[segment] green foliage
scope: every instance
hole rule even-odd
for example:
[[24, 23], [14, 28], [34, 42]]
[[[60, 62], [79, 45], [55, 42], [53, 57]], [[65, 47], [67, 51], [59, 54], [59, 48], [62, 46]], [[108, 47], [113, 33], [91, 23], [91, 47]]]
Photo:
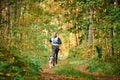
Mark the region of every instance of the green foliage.
[[84, 57], [81, 56], [86, 54], [84, 53], [85, 54], [80, 53], [80, 50], [83, 48], [76, 48], [70, 49], [70, 53], [67, 59], [69, 64], [76, 65], [82, 65], [87, 64], [88, 65], [87, 70], [88, 70], [93, 73], [97, 73], [101, 75], [109, 75], [118, 74], [116, 75], [120, 74], [119, 69], [120, 65], [119, 67], [120, 63], [119, 65], [120, 59], [118, 58], [119, 54], [118, 53], [112, 58], [113, 57], [109, 58], [105, 58], [105, 60], [103, 60], [102, 55], [101, 47], [100, 46], [97, 50], [98, 59], [97, 57], [95, 57], [91, 59], [86, 59], [84, 55]]
[[31, 3], [33, 3], [43, 1], [41, 0], [27, 0]]
[[[0, 24], [0, 72], [2, 72], [6, 74], [8, 73], [15, 74], [15, 76], [13, 76], [9, 77], [16, 80], [23, 79], [29, 79], [33, 77], [38, 75], [42, 65], [45, 64], [47, 56], [49, 55], [49, 50], [46, 48], [49, 48], [47, 41], [51, 35], [49, 34], [54, 31], [59, 31], [58, 27], [59, 28], [64, 31], [66, 31], [67, 32], [60, 34], [65, 36], [64, 37], [65, 41], [66, 39], [65, 45], [66, 43], [65, 48], [68, 49], [67, 44], [68, 46], [68, 38], [70, 33], [77, 34], [77, 40], [80, 41], [80, 45], [77, 46], [79, 47], [73, 47], [69, 50], [69, 54], [68, 59], [70, 61], [74, 61], [72, 60], [79, 62], [76, 64], [83, 64], [88, 62], [90, 61], [84, 60], [85, 61], [80, 61], [81, 59], [85, 59], [87, 54], [89, 50], [87, 46], [85, 41], [87, 41], [88, 35], [89, 25], [91, 25], [93, 29], [92, 29], [94, 34], [93, 47], [96, 50], [91, 54], [92, 58], [94, 56], [94, 52], [97, 52], [98, 56], [101, 59], [94, 59], [89, 63], [88, 70], [92, 72], [97, 72], [105, 74], [120, 74], [119, 64], [120, 62], [119, 56], [120, 50], [120, 45], [118, 45], [120, 41], [119, 36], [120, 38], [120, 22], [119, 24], [120, 16], [120, 9], [119, 7], [120, 3], [115, 9], [114, 0], [61, 0], [57, 0], [54, 4], [54, 0], [52, 3], [48, 0], [22, 0], [18, 1], [14, 0], [2, 0], [0, 4], [0, 22], [2, 22], [2, 24]], [[60, 69], [56, 70], [55, 69], [56, 73], [62, 73], [62, 70], [64, 74], [65, 74], [77, 76], [82, 75], [82, 77], [86, 76], [81, 74], [83, 74], [72, 67], [66, 66], [62, 66], [64, 67], [59, 67]], [[109, 55], [110, 43], [114, 43], [115, 56], [112, 58], [106, 55]], [[114, 32], [113, 38], [110, 41], [110, 37], [109, 33], [112, 28]], [[90, 13], [90, 7], [93, 11], [93, 13], [91, 16]], [[90, 16], [92, 19], [92, 24], [90, 21]], [[94, 45], [99, 44], [99, 46], [94, 46]], [[105, 62], [101, 61], [103, 58]], [[23, 11], [25, 12], [23, 15]], [[67, 69], [70, 68], [70, 70]], [[58, 16], [60, 15], [61, 17]]]
[[67, 58], [71, 58], [74, 57], [72, 58], [76, 57], [80, 57], [80, 50], [79, 52], [80, 48], [73, 48], [69, 50], [69, 57]]
[[87, 68], [89, 71], [94, 73], [95, 72], [96, 72], [101, 75], [107, 75], [120, 74], [119, 70], [118, 66], [119, 68], [118, 64], [119, 65], [117, 62], [113, 63], [114, 62], [107, 63], [109, 62], [106, 62], [103, 60], [102, 59], [100, 60], [93, 58], [95, 59], [89, 60], [89, 66]]
[[[79, 45], [81, 46], [75, 47], [70, 49], [69, 52], [68, 61], [70, 58], [70, 60], [74, 59], [78, 59], [78, 60], [82, 59], [86, 59], [85, 58], [87, 54], [88, 49], [89, 51], [87, 44], [85, 40], [83, 40], [81, 44]], [[93, 57], [92, 55], [91, 57]], [[83, 39], [83, 38], [82, 37], [82, 39]]]
[[[13, 76], [6, 78], [6, 79], [10, 78], [8, 79], [23, 80], [28, 80], [33, 79], [39, 76], [40, 72], [42, 69], [42, 65], [46, 63], [47, 58], [49, 54], [49, 52], [45, 45], [45, 40], [48, 39], [49, 36], [46, 36], [46, 33], [42, 32], [42, 29], [44, 29], [44, 27], [41, 27], [41, 25], [35, 22], [32, 22], [34, 23], [27, 25], [30, 27], [22, 27], [16, 28], [12, 28], [11, 33], [12, 45], [9, 47], [10, 51], [9, 55], [12, 56], [9, 58], [13, 60], [12, 65], [7, 59], [7, 62], [3, 62], [7, 64], [7, 65], [2, 64], [1, 62], [1, 65], [3, 65], [2, 68], [1, 67], [3, 74], [4, 72], [3, 73], [4, 69], [6, 72], [6, 66], [9, 72], [7, 72], [7, 73], [11, 72], [9, 73], [15, 74], [15, 76]], [[5, 55], [1, 55], [0, 59], [5, 60], [8, 58], [3, 56]], [[9, 63], [10, 63], [9, 66], [8, 63]], [[1, 77], [4, 78], [4, 77], [5, 76]], [[8, 66], [10, 67], [7, 67]]]
[[111, 74], [115, 74], [120, 75], [120, 68], [117, 66], [114, 68], [115, 69], [110, 72]]
[[60, 1], [59, 4], [62, 8], [64, 7], [65, 3], [65, 1]]
[[[41, 70], [42, 70], [41, 68], [43, 64], [45, 64], [47, 59], [45, 58], [47, 57], [42, 57], [41, 59], [41, 54], [35, 53], [37, 54], [32, 54], [32, 55], [29, 53], [25, 53], [24, 55], [19, 52], [18, 54], [18, 49], [16, 47], [12, 47], [11, 49], [11, 53], [6, 53], [6, 52], [3, 54], [4, 53], [0, 54], [0, 62], [1, 60], [0, 65], [0, 72], [4, 73], [5, 74], [10, 74], [12, 75], [8, 77], [6, 77], [6, 79], [10, 79], [21, 80], [21, 79], [25, 80], [32, 79], [38, 76], [39, 75]], [[46, 56], [49, 54], [42, 54], [42, 56]], [[5, 78], [4, 76], [1, 76], [0, 80], [1, 79]], [[12, 76], [13, 73], [14, 76]]]
[[86, 74], [81, 72], [78, 70], [74, 68], [74, 66], [67, 64], [63, 66], [58, 66], [53, 69], [53, 72], [59, 74], [63, 74], [69, 76], [79, 77], [89, 79], [93, 79], [95, 78], [91, 75]]

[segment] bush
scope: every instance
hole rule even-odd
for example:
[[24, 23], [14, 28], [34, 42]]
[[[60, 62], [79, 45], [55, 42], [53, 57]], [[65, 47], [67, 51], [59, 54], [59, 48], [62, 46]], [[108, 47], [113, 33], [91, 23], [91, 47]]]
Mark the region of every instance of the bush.
[[89, 66], [87, 68], [89, 71], [94, 73], [95, 72], [96, 72], [101, 75], [113, 75], [118, 74], [119, 76], [120, 72], [120, 69], [118, 64], [117, 63], [109, 62], [105, 62], [104, 60], [100, 59], [94, 59], [96, 58], [89, 60]]
[[[41, 55], [36, 53], [37, 54], [29, 54], [31, 53], [27, 54], [29, 53], [21, 54], [20, 51], [15, 47], [13, 47], [9, 49], [11, 50], [9, 51], [10, 50], [6, 51], [0, 51], [1, 55], [0, 53], [0, 72], [1, 74], [0, 79], [4, 79], [11, 80], [11, 79], [14, 80], [31, 80], [39, 75], [39, 74], [41, 70], [41, 67], [44, 63], [45, 65], [46, 60], [45, 62], [46, 59], [45, 58], [41, 58]], [[3, 50], [7, 50], [5, 49], [0, 49]]]
[[72, 48], [69, 50], [69, 54], [68, 59], [71, 59], [69, 60], [74, 59], [79, 57], [80, 59], [81, 56], [80, 52], [80, 48]]

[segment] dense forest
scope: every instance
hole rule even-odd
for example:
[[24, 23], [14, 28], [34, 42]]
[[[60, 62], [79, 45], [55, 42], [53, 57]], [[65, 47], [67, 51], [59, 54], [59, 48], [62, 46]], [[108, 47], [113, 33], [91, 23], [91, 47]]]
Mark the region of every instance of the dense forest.
[[[51, 46], [49, 42], [50, 37], [51, 37], [53, 32], [57, 32], [62, 41], [62, 45], [60, 46], [60, 50], [59, 55], [64, 52], [64, 59], [60, 60], [58, 65], [51, 69], [51, 72], [58, 75], [58, 76], [62, 74], [68, 77], [72, 77], [77, 79], [71, 79], [74, 80], [80, 79], [83, 80], [94, 80], [98, 79], [103, 80], [120, 80], [120, 57], [119, 59], [120, 53], [120, 0], [1, 0], [0, 3], [0, 80], [41, 80], [43, 76], [41, 76], [43, 72], [44, 66], [48, 62], [48, 58], [51, 54]], [[108, 76], [107, 79], [101, 78], [97, 78], [100, 76]], [[88, 72], [80, 71], [84, 68]], [[44, 79], [47, 80], [52, 80], [52, 79]], [[68, 79], [63, 79], [64, 80], [70, 80]], [[53, 80], [57, 80], [58, 79], [53, 79]]]

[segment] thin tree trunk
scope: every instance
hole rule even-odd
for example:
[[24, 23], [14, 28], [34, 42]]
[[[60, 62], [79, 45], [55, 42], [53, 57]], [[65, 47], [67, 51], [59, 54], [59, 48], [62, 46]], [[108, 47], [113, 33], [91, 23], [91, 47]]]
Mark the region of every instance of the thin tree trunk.
[[92, 43], [93, 41], [93, 34], [92, 27], [92, 23], [93, 21], [92, 20], [93, 10], [94, 9], [90, 8], [90, 22], [91, 24], [89, 25], [88, 38], [88, 43]]
[[88, 31], [88, 44], [89, 46], [88, 47], [87, 58], [90, 58], [90, 56], [93, 50], [93, 28], [92, 30], [93, 18], [92, 20], [93, 16], [92, 17], [93, 13], [93, 8], [91, 6], [89, 10], [89, 15], [90, 19], [89, 20], [91, 24], [89, 24]]
[[2, 2], [0, 0], [0, 26], [1, 28], [2, 18], [2, 8], [1, 8], [2, 6]]
[[78, 46], [78, 42], [77, 33], [77, 27], [75, 25], [75, 36], [76, 46], [75, 44], [76, 48]]
[[110, 33], [110, 39], [111, 37], [110, 45], [110, 53], [113, 57], [114, 54], [114, 50], [113, 39], [113, 28], [111, 28]]
[[16, 0], [14, 6], [14, 23], [16, 21], [17, 15], [17, 8], [18, 4], [17, 6], [17, 0]]
[[106, 49], [105, 53], [109, 53], [110, 51], [108, 43], [107, 44], [108, 39], [106, 37], [105, 40]]
[[7, 21], [5, 29], [5, 38], [9, 32], [10, 22], [10, 7], [8, 7], [10, 6], [6, 7], [6, 19]]
[[[68, 44], [69, 42], [69, 50], [71, 46], [70, 43], [71, 45], [70, 41], [71, 41], [69, 37]], [[70, 38], [70, 35], [69, 36]]]
[[76, 44], [76, 48], [78, 45], [77, 34], [75, 30], [75, 36]]
[[1, 28], [2, 18], [2, 13], [0, 8], [0, 26]]
[[80, 34], [79, 27], [78, 30], [78, 45], [80, 45], [80, 39], [79, 41]]
[[[110, 43], [110, 55], [112, 55], [113, 57], [114, 53], [114, 46], [113, 39], [114, 35], [113, 37], [114, 29], [115, 28], [111, 27], [110, 32], [110, 40], [111, 38]], [[116, 8], [118, 4], [118, 0], [114, 0], [114, 8]]]

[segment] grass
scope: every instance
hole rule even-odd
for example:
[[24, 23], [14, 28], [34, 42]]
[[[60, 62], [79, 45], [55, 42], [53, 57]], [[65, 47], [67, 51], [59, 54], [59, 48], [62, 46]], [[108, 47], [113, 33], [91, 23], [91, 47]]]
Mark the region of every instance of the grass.
[[94, 56], [93, 56], [89, 59], [85, 59], [85, 57], [83, 58], [82, 56], [86, 54], [81, 54], [84, 52], [81, 51], [80, 53], [81, 48], [80, 50], [80, 47], [78, 47], [76, 48], [70, 49], [69, 51], [69, 55], [67, 59], [68, 63], [74, 65], [88, 65], [87, 70], [92, 73], [98, 73], [100, 75], [120, 75], [120, 67], [119, 69], [120, 65], [119, 67], [120, 63], [120, 59], [119, 56], [120, 54], [118, 53], [111, 57], [109, 56], [105, 57], [104, 59], [97, 56], [98, 55]]
[[67, 76], [69, 76], [81, 78], [92, 79], [93, 80], [95, 78], [91, 75], [89, 75], [79, 71], [80, 70], [75, 69], [74, 66], [73, 66], [69, 64], [67, 66], [67, 64], [63, 66], [56, 66], [53, 70], [54, 73], [59, 74], [63, 74]]
[[[92, 72], [96, 72], [100, 74], [101, 75], [113, 75], [119, 73], [119, 68], [117, 68], [115, 67], [119, 65], [116, 65], [116, 63], [109, 62], [111, 63], [105, 62], [104, 60], [100, 60], [92, 59], [89, 61], [89, 64], [87, 68], [88, 71]], [[118, 72], [115, 72], [116, 71]]]

